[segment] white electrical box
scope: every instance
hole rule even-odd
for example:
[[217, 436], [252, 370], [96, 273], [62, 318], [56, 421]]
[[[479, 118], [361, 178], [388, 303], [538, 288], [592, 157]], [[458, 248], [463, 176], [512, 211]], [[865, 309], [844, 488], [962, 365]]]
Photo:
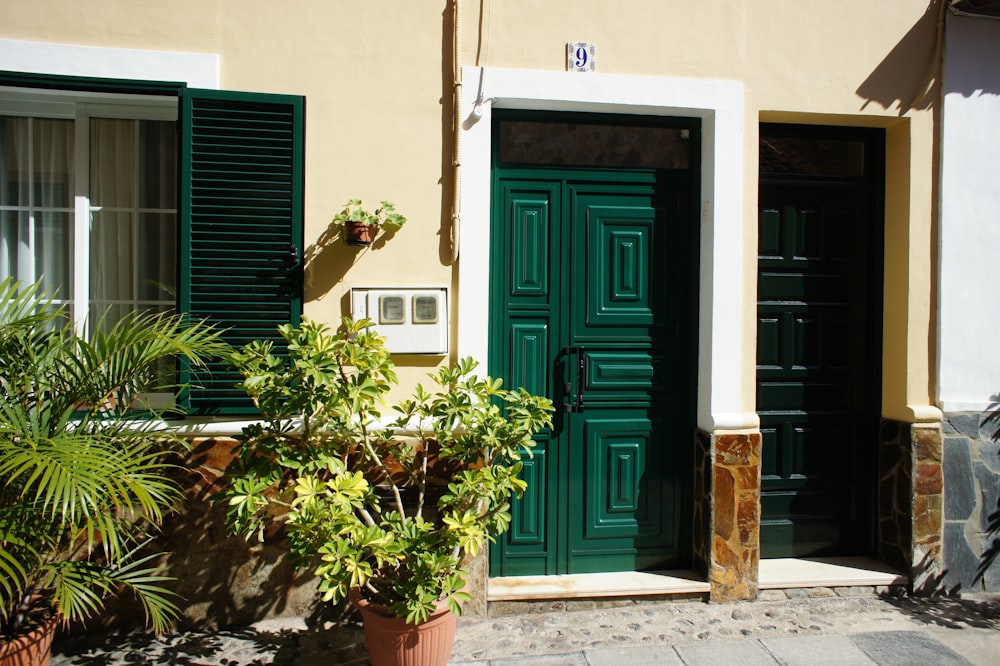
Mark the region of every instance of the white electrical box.
[[351, 309], [353, 319], [367, 318], [372, 320], [378, 333], [386, 338], [386, 346], [392, 354], [448, 354], [448, 334], [449, 334], [447, 288], [351, 288]]

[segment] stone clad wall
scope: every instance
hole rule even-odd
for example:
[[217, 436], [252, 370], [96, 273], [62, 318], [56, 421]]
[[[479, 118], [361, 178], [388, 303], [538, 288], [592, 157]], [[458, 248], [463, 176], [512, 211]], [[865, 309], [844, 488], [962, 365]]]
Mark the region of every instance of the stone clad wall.
[[1000, 547], [1000, 445], [996, 423], [989, 414], [971, 413], [948, 413], [943, 423], [944, 521], [944, 571], [942, 584], [947, 592], [1000, 592], [1000, 557], [984, 570], [984, 553], [988, 553], [991, 547]]

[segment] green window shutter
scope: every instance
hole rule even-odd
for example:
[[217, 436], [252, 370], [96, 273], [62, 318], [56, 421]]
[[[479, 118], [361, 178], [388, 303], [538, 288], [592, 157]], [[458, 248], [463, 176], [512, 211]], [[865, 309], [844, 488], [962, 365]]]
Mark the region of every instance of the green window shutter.
[[[229, 330], [225, 335], [229, 343], [239, 348], [255, 338], [282, 341], [275, 328], [282, 323], [298, 324], [301, 313], [301, 256], [303, 225], [304, 97], [294, 96], [188, 89], [180, 97], [181, 192], [178, 297], [180, 310]], [[255, 411], [243, 392], [234, 387], [240, 378], [224, 361], [194, 373], [183, 367], [181, 380], [192, 382], [186, 405], [192, 414], [249, 414]]]

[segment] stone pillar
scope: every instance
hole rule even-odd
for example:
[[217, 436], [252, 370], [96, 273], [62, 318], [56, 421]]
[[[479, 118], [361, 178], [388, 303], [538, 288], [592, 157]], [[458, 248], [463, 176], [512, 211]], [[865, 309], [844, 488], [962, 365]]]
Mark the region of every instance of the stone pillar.
[[943, 506], [942, 437], [940, 425], [915, 424], [912, 428], [913, 474], [913, 545], [911, 573], [914, 594], [937, 592], [943, 577], [942, 542]]
[[910, 424], [893, 421], [883, 421], [879, 459], [878, 515], [878, 551], [880, 559], [910, 576], [913, 594], [929, 594], [939, 590], [943, 577], [943, 553], [942, 549], [943, 507], [942, 437], [940, 424]]
[[708, 456], [711, 461], [711, 508], [709, 521], [711, 543], [708, 577], [711, 601], [719, 602], [756, 599], [758, 592], [758, 579], [760, 519], [761, 450], [762, 440], [759, 432], [749, 433], [712, 435]]

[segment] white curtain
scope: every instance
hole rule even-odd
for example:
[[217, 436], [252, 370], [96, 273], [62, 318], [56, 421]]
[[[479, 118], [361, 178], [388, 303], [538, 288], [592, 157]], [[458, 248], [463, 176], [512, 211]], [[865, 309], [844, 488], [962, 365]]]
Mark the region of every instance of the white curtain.
[[136, 295], [134, 286], [136, 241], [135, 235], [136, 195], [136, 122], [132, 120], [93, 118], [90, 127], [90, 193], [91, 215], [90, 252], [90, 315], [91, 327], [106, 317], [108, 325], [130, 310]]
[[41, 281], [45, 288], [54, 292], [59, 302], [68, 302], [72, 294], [72, 280], [74, 176], [73, 167], [74, 129], [72, 120], [0, 116], [0, 278], [13, 277], [26, 283]]

